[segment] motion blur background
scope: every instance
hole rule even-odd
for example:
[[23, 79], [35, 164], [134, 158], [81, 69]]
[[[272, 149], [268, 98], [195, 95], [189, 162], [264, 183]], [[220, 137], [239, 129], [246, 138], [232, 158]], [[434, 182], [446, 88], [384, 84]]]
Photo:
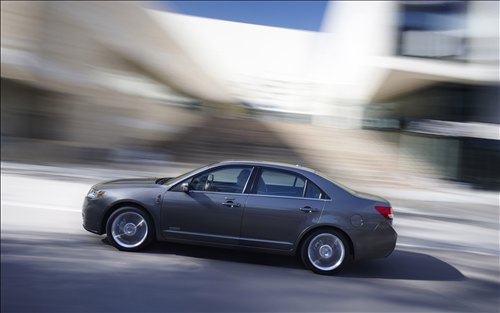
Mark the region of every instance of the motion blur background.
[[1, 164], [53, 165], [71, 168], [86, 167], [147, 170], [161, 176], [211, 162], [227, 159], [252, 159], [289, 162], [310, 166], [354, 187], [356, 183], [402, 185], [418, 188], [463, 183], [470, 187], [496, 190], [500, 189], [499, 30], [499, 3], [495, 1], [457, 1], [331, 2], [327, 4], [319, 31], [297, 30], [184, 15], [172, 2], [1, 2]]
[[[406, 312], [411, 311], [498, 312], [500, 284], [499, 267], [500, 114], [499, 103], [499, 1], [270, 1], [40, 2], [1, 1], [1, 312], [209, 312]], [[389, 200], [395, 211], [394, 227], [399, 235], [396, 250], [388, 258], [356, 264], [335, 278], [310, 274], [293, 258], [157, 243], [143, 253], [121, 253], [81, 227], [81, 206], [86, 193], [98, 181], [130, 177], [172, 176], [205, 164], [226, 159], [249, 159], [287, 162], [309, 166], [356, 190], [376, 194]], [[311, 7], [316, 7], [317, 26], [294, 28], [277, 22], [285, 20], [304, 26]], [[213, 14], [194, 14], [202, 6]], [[241, 12], [254, 19], [238, 19]]]

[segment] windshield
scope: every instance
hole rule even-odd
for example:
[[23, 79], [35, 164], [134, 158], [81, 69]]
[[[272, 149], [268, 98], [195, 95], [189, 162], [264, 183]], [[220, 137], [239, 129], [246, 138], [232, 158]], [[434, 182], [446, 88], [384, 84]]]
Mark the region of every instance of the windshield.
[[161, 184], [165, 184], [176, 181], [180, 181], [196, 172], [205, 169], [203, 168], [207, 168], [217, 163], [213, 163], [213, 164], [206, 165], [202, 167], [198, 168], [197, 168], [186, 173], [180, 175], [176, 177], [170, 178], [164, 181], [161, 181]]

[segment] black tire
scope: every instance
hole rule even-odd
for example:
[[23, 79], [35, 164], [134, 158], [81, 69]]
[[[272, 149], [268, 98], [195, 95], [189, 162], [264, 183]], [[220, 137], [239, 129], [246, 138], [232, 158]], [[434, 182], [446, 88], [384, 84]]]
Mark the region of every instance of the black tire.
[[146, 212], [136, 207], [122, 207], [112, 213], [108, 219], [106, 226], [107, 237], [110, 243], [120, 250], [127, 251], [138, 251], [143, 249], [153, 241], [154, 237], [154, 225]]
[[351, 253], [348, 241], [343, 234], [331, 229], [320, 229], [309, 234], [300, 247], [300, 253], [302, 261], [306, 267], [316, 273], [326, 275], [331, 275], [339, 272], [351, 259]]

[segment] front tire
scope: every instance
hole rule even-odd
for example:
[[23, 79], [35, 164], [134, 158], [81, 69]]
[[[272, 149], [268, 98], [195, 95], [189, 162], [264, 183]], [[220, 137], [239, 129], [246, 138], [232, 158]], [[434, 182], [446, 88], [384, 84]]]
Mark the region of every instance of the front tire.
[[334, 230], [319, 230], [311, 233], [304, 241], [301, 247], [301, 258], [306, 267], [319, 274], [328, 275], [334, 274], [340, 271], [345, 265], [350, 260], [351, 256], [348, 242], [345, 236]]
[[107, 222], [106, 231], [108, 240], [117, 248], [124, 251], [138, 251], [143, 249], [152, 242], [154, 235], [154, 228], [150, 218], [143, 210], [133, 207], [122, 207], [111, 214]]

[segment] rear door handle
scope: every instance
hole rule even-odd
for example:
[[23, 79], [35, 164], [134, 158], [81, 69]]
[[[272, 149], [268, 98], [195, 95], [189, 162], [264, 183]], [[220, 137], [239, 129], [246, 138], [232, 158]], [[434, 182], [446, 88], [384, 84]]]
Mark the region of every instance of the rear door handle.
[[307, 206], [300, 208], [300, 210], [306, 213], [308, 213], [317, 212], [318, 210], [319, 209], [311, 208], [310, 206]]

